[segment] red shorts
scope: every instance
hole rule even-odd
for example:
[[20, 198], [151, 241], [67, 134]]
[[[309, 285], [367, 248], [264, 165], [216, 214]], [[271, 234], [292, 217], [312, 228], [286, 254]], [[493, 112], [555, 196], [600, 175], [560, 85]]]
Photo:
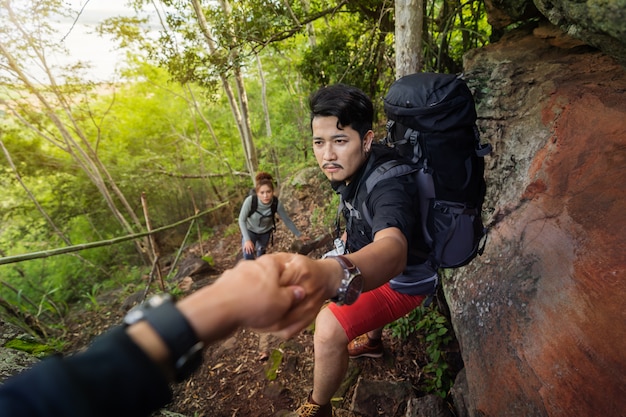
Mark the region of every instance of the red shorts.
[[427, 296], [421, 295], [408, 295], [400, 293], [391, 289], [388, 282], [376, 289], [362, 293], [354, 304], [339, 306], [334, 303], [330, 303], [328, 307], [342, 326], [349, 340], [351, 340], [360, 335], [383, 326], [396, 320], [402, 317], [420, 305]]

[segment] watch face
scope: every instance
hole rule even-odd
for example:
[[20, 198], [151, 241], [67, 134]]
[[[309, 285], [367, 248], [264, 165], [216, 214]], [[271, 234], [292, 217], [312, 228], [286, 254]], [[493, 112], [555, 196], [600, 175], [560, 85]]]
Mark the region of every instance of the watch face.
[[131, 325], [138, 322], [139, 321], [144, 319], [145, 317], [144, 311], [140, 308], [136, 307], [132, 309], [125, 316], [123, 321], [125, 325]]
[[361, 275], [357, 275], [353, 277], [353, 278], [347, 288], [344, 299], [344, 304], [349, 305], [353, 304], [357, 300], [361, 293], [363, 284], [363, 279]]

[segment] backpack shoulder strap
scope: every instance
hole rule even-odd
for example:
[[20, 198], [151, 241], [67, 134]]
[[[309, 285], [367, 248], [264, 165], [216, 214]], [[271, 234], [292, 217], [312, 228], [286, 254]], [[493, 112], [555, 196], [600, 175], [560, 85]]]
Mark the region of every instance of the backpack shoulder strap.
[[372, 219], [366, 204], [367, 196], [379, 182], [387, 179], [409, 174], [417, 171], [418, 168], [409, 164], [409, 163], [397, 160], [389, 160], [376, 167], [368, 176], [363, 184], [359, 186], [351, 203], [340, 197], [340, 201], [337, 212], [336, 229], [337, 234], [339, 234], [339, 224], [340, 214], [344, 208], [348, 209], [350, 218], [360, 219], [364, 219], [371, 228], [372, 223]]
[[[275, 196], [272, 197], [271, 208], [271, 213], [273, 225], [273, 230], [276, 230], [276, 218], [275, 213], [277, 212], [278, 202], [278, 198]], [[272, 238], [273, 240], [273, 235]]]
[[258, 207], [258, 197], [256, 194], [252, 194], [251, 197], [251, 205], [248, 215], [249, 218], [253, 213], [255, 213]]
[[405, 162], [394, 160], [390, 160], [377, 167], [369, 176], [365, 183], [366, 192], [369, 194], [377, 183], [383, 180], [409, 174], [417, 171], [417, 168], [410, 165]]
[[[369, 194], [377, 184], [381, 181], [388, 179], [410, 174], [415, 172], [419, 169], [405, 162], [396, 160], [391, 160], [386, 162], [385, 162], [376, 168], [374, 170], [368, 177], [365, 183], [365, 188], [366, 194]], [[362, 216], [371, 227], [372, 223], [372, 219], [365, 202], [366, 198], [363, 198], [361, 202], [362, 208]]]

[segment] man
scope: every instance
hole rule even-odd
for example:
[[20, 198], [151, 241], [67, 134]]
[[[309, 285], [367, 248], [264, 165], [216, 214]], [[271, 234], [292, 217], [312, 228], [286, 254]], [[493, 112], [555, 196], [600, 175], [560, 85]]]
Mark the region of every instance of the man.
[[[332, 416], [331, 398], [339, 387], [346, 373], [349, 357], [369, 353], [371, 357], [383, 355], [380, 340], [382, 327], [411, 311], [422, 303], [424, 296], [401, 293], [391, 280], [400, 274], [407, 264], [409, 243], [412, 238], [417, 210], [415, 194], [410, 176], [393, 178], [379, 182], [362, 201], [355, 201], [359, 191], [370, 174], [382, 163], [395, 158], [395, 151], [373, 143], [373, 105], [369, 98], [359, 89], [341, 84], [320, 89], [310, 99], [312, 133], [314, 154], [320, 167], [344, 202], [343, 215], [346, 221], [346, 246], [348, 255], [303, 263], [312, 269], [311, 274], [319, 276], [312, 264], [335, 261], [344, 269], [344, 278], [359, 269], [363, 280], [363, 293], [352, 305], [331, 303], [317, 314], [314, 338], [314, 351], [315, 359], [313, 388], [308, 398], [293, 415], [312, 417]], [[359, 210], [364, 202], [372, 219], [371, 226], [349, 207]], [[348, 347], [349, 343], [358, 336], [369, 332], [370, 339], [366, 338]]]

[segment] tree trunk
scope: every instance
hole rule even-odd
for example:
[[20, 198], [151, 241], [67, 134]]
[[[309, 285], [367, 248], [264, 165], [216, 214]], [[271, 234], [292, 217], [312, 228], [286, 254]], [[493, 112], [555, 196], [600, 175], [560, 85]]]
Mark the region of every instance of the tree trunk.
[[276, 153], [276, 147], [274, 145], [269, 107], [267, 99], [267, 86], [260, 56], [256, 53], [257, 66], [262, 89], [261, 90], [262, 102], [264, 114], [266, 130], [266, 136], [272, 144], [270, 151], [271, 156], [274, 167], [274, 178], [279, 189], [280, 187], [281, 181], [278, 157]]
[[423, 61], [422, 52], [422, 33], [424, 17], [424, 5], [423, 0], [395, 0], [395, 43], [396, 65], [396, 78], [421, 71]]
[[[234, 66], [234, 74], [238, 93], [240, 106], [228, 81], [227, 74], [220, 73], [223, 88], [227, 96], [240, 136], [244, 153], [246, 166], [252, 180], [258, 167], [256, 149], [252, 137], [250, 126], [247, 96], [245, 90], [243, 79], [238, 67]], [[203, 11], [199, 0], [191, 0], [199, 25], [211, 54], [217, 53], [217, 46], [213, 40], [210, 33], [209, 26]], [[221, 4], [225, 14], [228, 14], [229, 7], [227, 3], [222, 0]], [[231, 59], [236, 57], [236, 50], [231, 51]]]

